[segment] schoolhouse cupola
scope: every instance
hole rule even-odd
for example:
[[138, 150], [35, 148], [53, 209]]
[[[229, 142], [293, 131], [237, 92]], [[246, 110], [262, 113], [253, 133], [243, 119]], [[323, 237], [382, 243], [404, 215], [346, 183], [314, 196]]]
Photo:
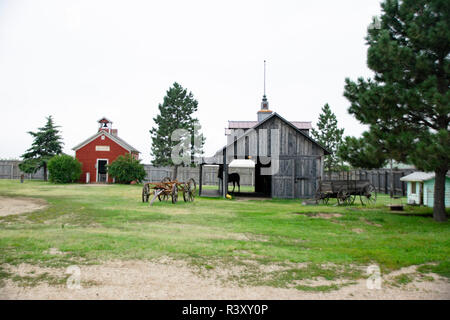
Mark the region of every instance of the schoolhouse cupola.
[[112, 128], [112, 123], [114, 123], [105, 117], [104, 117], [97, 121], [99, 125], [98, 127], [98, 131], [105, 131], [115, 136], [119, 135], [118, 134], [118, 130]]

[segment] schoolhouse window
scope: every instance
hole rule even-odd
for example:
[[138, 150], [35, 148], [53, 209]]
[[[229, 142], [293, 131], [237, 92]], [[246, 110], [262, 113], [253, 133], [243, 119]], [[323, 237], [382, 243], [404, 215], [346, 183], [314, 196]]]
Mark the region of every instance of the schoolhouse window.
[[416, 194], [416, 182], [412, 182], [411, 185], [411, 192], [412, 194]]

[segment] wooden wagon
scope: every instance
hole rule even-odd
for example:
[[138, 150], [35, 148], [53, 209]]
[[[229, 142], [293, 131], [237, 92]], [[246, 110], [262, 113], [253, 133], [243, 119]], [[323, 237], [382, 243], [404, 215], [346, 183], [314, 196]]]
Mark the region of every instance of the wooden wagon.
[[195, 194], [196, 190], [196, 184], [195, 179], [191, 178], [186, 182], [179, 182], [176, 180], [171, 180], [168, 176], [160, 182], [153, 182], [145, 183], [143, 187], [142, 194], [142, 202], [148, 202], [150, 197], [153, 193], [153, 197], [150, 203], [151, 206], [157, 197], [159, 201], [167, 201], [170, 197], [173, 204], [178, 201], [178, 196], [179, 192], [183, 193], [183, 198], [185, 202], [190, 202], [194, 201]]
[[376, 202], [376, 190], [369, 180], [323, 180], [319, 181], [319, 185], [316, 191], [316, 202], [327, 204], [330, 198], [336, 198], [339, 204], [350, 205], [348, 204], [353, 204], [358, 195], [362, 205], [373, 204]]

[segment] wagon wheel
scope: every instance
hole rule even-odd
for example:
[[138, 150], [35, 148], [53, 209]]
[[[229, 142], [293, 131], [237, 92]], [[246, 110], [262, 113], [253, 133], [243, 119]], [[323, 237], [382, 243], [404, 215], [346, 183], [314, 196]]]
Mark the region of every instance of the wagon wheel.
[[316, 190], [315, 194], [315, 198], [316, 204], [319, 204], [320, 201], [323, 200], [323, 192], [322, 194], [321, 189], [320, 184]]
[[348, 191], [344, 189], [340, 189], [337, 195], [337, 200], [339, 205], [345, 205], [349, 204], [349, 201], [351, 196], [349, 192]]
[[330, 195], [326, 193], [320, 193], [316, 195], [316, 203], [319, 204], [321, 203], [326, 205], [327, 204], [328, 204], [330, 197]]
[[190, 202], [194, 201], [194, 198], [196, 189], [195, 180], [191, 178], [192, 179], [189, 179], [187, 183], [185, 183], [183, 191], [183, 197], [185, 202]]
[[348, 204], [350, 205], [354, 204], [356, 198], [356, 194], [350, 194], [348, 200]]
[[193, 192], [195, 193], [197, 189], [196, 181], [192, 178], [190, 178], [187, 183], [193, 185]]
[[167, 193], [163, 191], [162, 193], [158, 195], [158, 200], [161, 201], [167, 201], [169, 197]]
[[176, 182], [174, 185], [173, 183], [171, 194], [172, 199], [172, 203], [175, 204], [177, 202], [178, 198], [178, 188]]
[[144, 186], [142, 192], [142, 202], [148, 202], [150, 194], [149, 187], [149, 185], [148, 184], [144, 184]]
[[372, 205], [376, 203], [376, 200], [377, 196], [375, 187], [371, 184], [368, 184], [363, 190], [360, 195], [360, 200], [362, 205]]

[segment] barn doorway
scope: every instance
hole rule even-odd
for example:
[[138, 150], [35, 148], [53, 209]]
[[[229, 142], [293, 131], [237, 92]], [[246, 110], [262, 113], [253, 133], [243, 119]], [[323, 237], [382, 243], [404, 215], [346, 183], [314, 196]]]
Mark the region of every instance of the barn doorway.
[[97, 159], [97, 182], [100, 183], [106, 183], [108, 178], [107, 169], [108, 160], [106, 159]]

